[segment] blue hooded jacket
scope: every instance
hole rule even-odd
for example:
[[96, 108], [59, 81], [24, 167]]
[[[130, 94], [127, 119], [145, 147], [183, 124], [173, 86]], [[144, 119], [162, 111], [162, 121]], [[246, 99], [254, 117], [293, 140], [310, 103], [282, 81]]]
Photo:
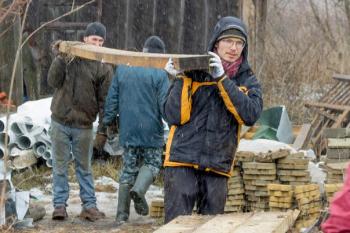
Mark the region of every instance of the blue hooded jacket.
[[120, 64], [116, 69], [111, 85], [109, 89], [105, 105], [105, 110], [103, 122], [106, 126], [111, 125], [116, 119], [117, 114], [119, 114], [119, 141], [121, 146], [163, 147], [164, 143], [164, 134], [162, 118], [163, 113], [162, 110], [169, 84], [168, 75], [164, 70], [152, 68], [136, 67], [131, 67]]

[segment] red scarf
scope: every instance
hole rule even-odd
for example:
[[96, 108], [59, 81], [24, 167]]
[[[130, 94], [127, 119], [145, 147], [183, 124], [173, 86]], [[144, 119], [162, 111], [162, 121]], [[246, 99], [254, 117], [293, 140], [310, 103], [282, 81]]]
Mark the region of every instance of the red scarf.
[[222, 59], [221, 59], [224, 70], [228, 77], [231, 78], [235, 76], [236, 75], [243, 60], [243, 56], [240, 56], [237, 60], [231, 63], [232, 62], [228, 62]]
[[[224, 70], [226, 75], [230, 78], [234, 77], [236, 75], [243, 60], [243, 56], [241, 55], [237, 60], [231, 63], [232, 62], [228, 62], [222, 59], [221, 59]], [[215, 48], [214, 52], [217, 54], [217, 49]]]

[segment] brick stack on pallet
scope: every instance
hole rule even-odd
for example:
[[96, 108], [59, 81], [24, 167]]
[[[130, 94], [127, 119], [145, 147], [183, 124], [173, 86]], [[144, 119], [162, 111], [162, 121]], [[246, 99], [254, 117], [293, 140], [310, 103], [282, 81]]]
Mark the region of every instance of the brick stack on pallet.
[[155, 218], [160, 218], [164, 217], [164, 200], [162, 199], [154, 199], [151, 201], [150, 216], [150, 217]]
[[228, 181], [228, 194], [225, 207], [225, 213], [232, 212], [243, 212], [246, 202], [245, 204], [244, 191], [245, 193], [244, 187], [243, 180], [239, 167], [235, 167], [233, 171], [233, 175]]
[[281, 183], [282, 184], [297, 185], [301, 185], [310, 183], [311, 181], [310, 172], [309, 174], [308, 167], [309, 162], [308, 160], [304, 158], [304, 153], [300, 152], [298, 153], [290, 154], [284, 158], [280, 159], [277, 160], [277, 171], [278, 179]]
[[350, 128], [328, 128], [324, 130], [324, 136], [327, 140], [327, 147], [326, 164], [331, 163], [346, 162], [350, 160]]
[[336, 184], [325, 184], [325, 186], [324, 184], [326, 197], [327, 201], [327, 205], [328, 207], [331, 202], [333, 197], [334, 197], [335, 193], [341, 190], [343, 186], [343, 183], [340, 183]]
[[320, 190], [318, 184], [310, 184], [308, 185], [299, 185], [295, 186], [294, 191], [296, 201], [298, 205], [298, 209], [301, 211], [295, 225], [298, 230], [304, 227], [308, 227], [315, 223], [319, 217], [322, 206], [321, 201], [321, 197]]
[[344, 179], [345, 172], [348, 165], [347, 163], [328, 163], [322, 167], [326, 174], [326, 179], [325, 183], [330, 184], [334, 184], [343, 183]]
[[293, 204], [293, 187], [290, 185], [273, 184], [269, 184], [267, 187], [269, 195], [269, 203], [270, 211], [287, 211], [292, 208]]
[[249, 162], [244, 162], [242, 166], [243, 166], [244, 175], [243, 176], [245, 191], [247, 198], [247, 205], [249, 210], [252, 211], [256, 210], [260, 210], [264, 211], [269, 209], [268, 201], [269, 197], [267, 187], [269, 183], [276, 183], [276, 164], [272, 162], [273, 163]]

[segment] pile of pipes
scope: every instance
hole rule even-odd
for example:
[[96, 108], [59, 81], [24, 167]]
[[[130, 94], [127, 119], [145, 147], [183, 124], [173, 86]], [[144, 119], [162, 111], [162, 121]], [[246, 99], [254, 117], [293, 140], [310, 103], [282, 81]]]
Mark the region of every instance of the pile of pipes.
[[4, 119], [0, 119], [0, 159], [5, 155], [5, 151], [6, 149], [9, 156], [9, 166], [13, 169], [21, 169], [32, 165], [36, 163], [39, 158], [43, 158], [45, 162], [48, 167], [52, 167], [51, 148], [51, 144], [47, 129], [39, 125], [35, 125], [30, 117], [26, 116], [26, 117], [15, 118], [14, 120], [10, 120], [8, 129], [5, 132], [5, 123]]

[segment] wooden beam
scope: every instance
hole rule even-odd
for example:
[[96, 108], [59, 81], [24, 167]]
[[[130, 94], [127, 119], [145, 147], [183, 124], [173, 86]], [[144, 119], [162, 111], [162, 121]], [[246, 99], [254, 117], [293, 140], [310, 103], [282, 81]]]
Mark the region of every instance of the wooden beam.
[[118, 65], [119, 64], [134, 66], [151, 67], [160, 69], [164, 69], [165, 65], [170, 57], [172, 58], [174, 63], [175, 69], [182, 71], [189, 70], [208, 70], [209, 66], [209, 55], [195, 55], [173, 54], [163, 54], [151, 53], [135, 52], [95, 46], [86, 44], [81, 42], [71, 41], [62, 41], [59, 46], [59, 51], [65, 53], [84, 58]]
[[311, 135], [311, 124], [303, 124], [301, 129], [292, 146], [292, 147], [296, 149], [296, 150], [305, 149], [310, 139]]
[[307, 107], [312, 107], [325, 108], [339, 111], [343, 111], [350, 110], [350, 106], [346, 105], [341, 105], [325, 103], [315, 102], [306, 102], [304, 105]]
[[337, 117], [330, 114], [326, 112], [319, 109], [314, 109], [314, 111], [320, 115], [324, 116], [325, 117], [334, 121], [334, 123], [337, 119]]
[[[61, 22], [57, 21], [52, 23], [51, 23], [45, 26], [46, 29], [85, 29], [88, 24], [89, 23], [83, 22]], [[45, 22], [41, 23], [42, 24]]]
[[333, 75], [333, 79], [335, 79], [341, 81], [350, 82], [350, 75], [335, 74]]

